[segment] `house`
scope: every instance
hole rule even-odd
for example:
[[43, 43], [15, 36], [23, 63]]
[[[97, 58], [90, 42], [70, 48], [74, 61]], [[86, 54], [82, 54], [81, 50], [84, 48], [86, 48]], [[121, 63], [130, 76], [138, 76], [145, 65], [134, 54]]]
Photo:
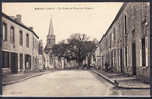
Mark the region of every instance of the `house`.
[[144, 82], [150, 82], [150, 3], [148, 2], [132, 2], [134, 3], [125, 2], [120, 9], [112, 23], [108, 29], [99, 42], [100, 44], [100, 50], [101, 64], [100, 62], [101, 68], [104, 68], [106, 63], [110, 66], [113, 72], [120, 72], [131, 76], [135, 76], [136, 78], [141, 80]]
[[2, 68], [3, 72], [8, 72], [15, 73], [27, 71], [31, 71], [34, 67], [35, 66], [37, 66], [38, 58], [38, 46], [39, 36], [34, 32], [32, 27], [28, 27], [22, 23], [22, 16], [18, 14], [19, 15], [13, 16], [9, 16], [4, 13], [2, 13], [2, 49], [1, 47], [2, 55]]

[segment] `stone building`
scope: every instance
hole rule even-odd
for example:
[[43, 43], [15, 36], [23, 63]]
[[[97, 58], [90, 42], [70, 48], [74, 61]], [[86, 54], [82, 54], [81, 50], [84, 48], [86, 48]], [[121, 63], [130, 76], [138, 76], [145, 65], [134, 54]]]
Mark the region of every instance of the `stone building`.
[[55, 43], [55, 39], [54, 30], [53, 26], [52, 19], [50, 20], [49, 31], [47, 37], [47, 42], [44, 50], [46, 54], [46, 57], [49, 57], [49, 62], [50, 68], [54, 68], [55, 60], [56, 58], [53, 56], [52, 49]]
[[136, 76], [139, 79], [145, 82], [149, 82], [150, 76], [150, 6], [149, 2], [135, 2], [129, 3], [131, 2], [125, 2], [120, 9], [118, 13], [110, 26], [100, 41], [100, 55], [101, 63], [102, 68], [104, 68], [106, 62], [111, 67], [114, 72], [121, 72], [132, 76]]
[[30, 70], [32, 70], [36, 65], [38, 61], [38, 42], [39, 38], [37, 34], [34, 32], [32, 27], [28, 27], [23, 24], [21, 18], [22, 20], [22, 16], [20, 15], [13, 16], [9, 16], [3, 13], [2, 14], [2, 50], [1, 48], [2, 54], [2, 68], [4, 73], [6, 71], [14, 73]]

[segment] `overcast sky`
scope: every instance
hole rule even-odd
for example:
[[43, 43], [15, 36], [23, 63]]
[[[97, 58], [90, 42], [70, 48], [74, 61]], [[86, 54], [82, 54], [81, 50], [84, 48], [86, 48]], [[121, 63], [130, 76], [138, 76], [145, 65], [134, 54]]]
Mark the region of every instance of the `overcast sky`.
[[53, 25], [54, 29], [54, 33], [56, 36], [56, 40], [57, 44], [58, 42], [67, 38], [73, 33], [83, 33], [87, 34], [91, 39], [97, 38], [95, 39], [100, 40], [102, 36], [106, 31], [112, 22], [116, 15], [122, 5], [122, 3], [114, 2], [108, 3], [110, 2], [106, 2], [98, 3], [100, 2], [96, 3], [2, 3], [2, 11], [8, 15], [10, 16], [14, 16], [17, 14], [21, 14], [22, 16], [22, 22], [27, 26], [31, 26], [35, 29], [34, 30], [43, 41], [43, 42], [45, 46], [46, 40], [47, 33], [48, 35], [50, 18], [52, 17]]

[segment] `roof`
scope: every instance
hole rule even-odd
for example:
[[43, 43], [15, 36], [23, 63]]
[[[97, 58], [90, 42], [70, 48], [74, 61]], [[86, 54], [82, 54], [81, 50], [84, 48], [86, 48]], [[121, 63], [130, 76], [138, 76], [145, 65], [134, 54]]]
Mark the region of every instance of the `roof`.
[[105, 36], [105, 35], [104, 33], [100, 41], [99, 40], [99, 45], [103, 39]]
[[109, 27], [108, 29], [99, 42], [100, 43], [102, 41], [103, 37], [107, 35], [107, 34], [111, 28], [112, 26], [119, 17], [124, 8], [126, 7], [127, 3], [126, 1], [125, 4], [124, 2], [117, 14], [112, 23]]
[[17, 24], [31, 32], [39, 39], [39, 36], [32, 30], [26, 26], [20, 23], [19, 23], [13, 19], [9, 16], [2, 12], [2, 16], [3, 16], [13, 22]]

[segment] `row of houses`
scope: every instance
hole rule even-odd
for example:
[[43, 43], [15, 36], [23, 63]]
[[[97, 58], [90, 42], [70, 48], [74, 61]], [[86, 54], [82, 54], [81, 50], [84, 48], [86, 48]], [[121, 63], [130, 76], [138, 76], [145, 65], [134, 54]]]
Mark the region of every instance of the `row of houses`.
[[125, 2], [120, 9], [112, 23], [108, 29], [99, 42], [99, 46], [97, 48], [95, 53], [96, 57], [96, 66], [100, 68], [100, 70], [105, 70], [107, 65], [108, 66], [109, 66], [113, 72], [117, 72], [126, 74], [132, 76], [136, 76], [136, 78], [141, 80], [145, 82], [149, 82], [150, 80], [150, 3], [148, 2], [136, 2], [128, 3], [130, 2]]
[[22, 21], [22, 16], [20, 15], [13, 16], [9, 16], [4, 13], [2, 13], [2, 35], [1, 33], [2, 39], [1, 53], [2, 57], [2, 68], [3, 72], [10, 72], [15, 73], [29, 71], [35, 70], [43, 67], [44, 66], [49, 66], [48, 57], [44, 52], [42, 46], [41, 42], [42, 43], [39, 39], [39, 36], [34, 32], [32, 27], [28, 27], [23, 24]]

